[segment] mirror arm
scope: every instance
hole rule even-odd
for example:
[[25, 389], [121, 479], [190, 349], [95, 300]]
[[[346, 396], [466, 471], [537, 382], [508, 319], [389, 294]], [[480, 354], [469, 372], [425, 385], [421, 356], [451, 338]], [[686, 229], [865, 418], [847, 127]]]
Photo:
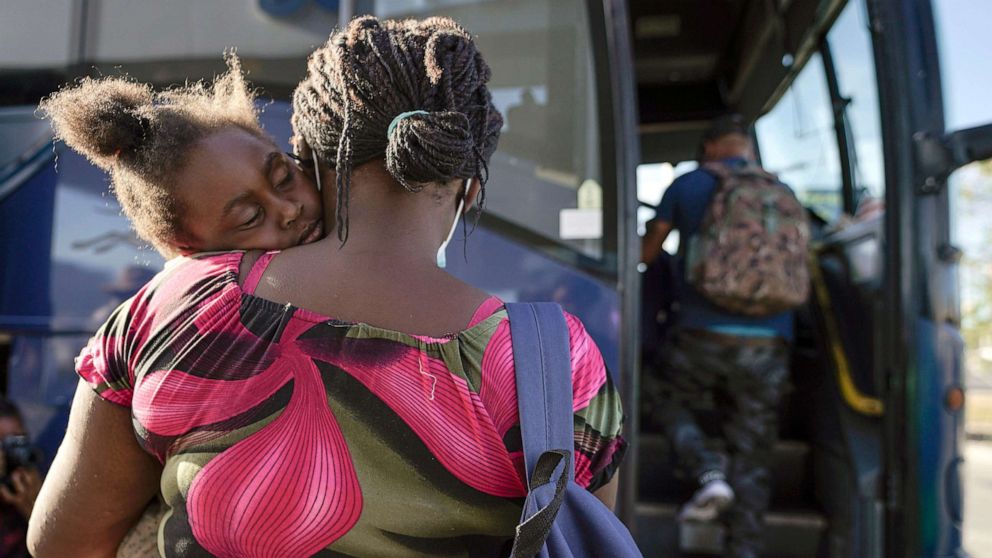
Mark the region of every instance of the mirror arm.
[[936, 194], [945, 186], [948, 176], [959, 168], [972, 162], [992, 158], [992, 124], [989, 124], [955, 131], [940, 137], [926, 132], [917, 132], [914, 136], [918, 163], [922, 168], [925, 179], [918, 189], [919, 194]]

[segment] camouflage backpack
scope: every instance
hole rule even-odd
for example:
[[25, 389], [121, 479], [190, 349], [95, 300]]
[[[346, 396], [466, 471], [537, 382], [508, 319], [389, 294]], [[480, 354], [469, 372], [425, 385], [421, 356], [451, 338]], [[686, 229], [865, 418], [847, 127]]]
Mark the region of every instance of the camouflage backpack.
[[700, 229], [688, 246], [686, 272], [688, 281], [698, 292], [718, 306], [731, 312], [751, 316], [766, 316], [794, 308], [805, 302], [809, 288], [807, 261], [809, 229], [805, 210], [794, 194], [773, 175], [755, 166], [733, 168], [717, 163], [709, 163], [703, 167], [718, 178], [719, 182]]

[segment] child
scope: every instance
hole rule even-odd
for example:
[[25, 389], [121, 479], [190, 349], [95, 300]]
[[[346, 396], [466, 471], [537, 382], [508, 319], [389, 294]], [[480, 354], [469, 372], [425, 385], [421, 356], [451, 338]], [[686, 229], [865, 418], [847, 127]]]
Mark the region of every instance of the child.
[[[57, 137], [110, 174], [112, 189], [138, 235], [156, 247], [167, 258], [198, 252], [243, 249], [278, 250], [319, 240], [324, 234], [320, 196], [311, 178], [313, 165], [281, 151], [260, 126], [254, 97], [247, 87], [235, 56], [228, 57], [229, 70], [210, 86], [195, 84], [156, 93], [149, 86], [120, 78], [85, 79], [43, 100], [40, 111], [51, 120]], [[158, 555], [158, 530], [164, 509], [154, 500], [122, 542], [118, 550], [119, 558]], [[217, 162], [204, 157], [197, 147], [211, 141], [224, 141], [232, 144], [231, 158], [244, 157], [242, 180], [215, 181]], [[136, 194], [151, 191], [153, 196]]]
[[[301, 161], [281, 151], [260, 126], [254, 96], [246, 86], [237, 58], [228, 56], [229, 70], [210, 86], [199, 83], [155, 93], [149, 85], [115, 77], [82, 80], [42, 101], [40, 110], [52, 123], [57, 137], [110, 174], [112, 189], [139, 236], [154, 245], [166, 258], [198, 252], [241, 249], [277, 250], [314, 241], [323, 236], [322, 209], [319, 194], [312, 180], [312, 163], [301, 167]], [[218, 162], [209, 159], [197, 148], [207, 142], [223, 142], [231, 147], [231, 158], [244, 158], [235, 188], [230, 180], [216, 181]]]

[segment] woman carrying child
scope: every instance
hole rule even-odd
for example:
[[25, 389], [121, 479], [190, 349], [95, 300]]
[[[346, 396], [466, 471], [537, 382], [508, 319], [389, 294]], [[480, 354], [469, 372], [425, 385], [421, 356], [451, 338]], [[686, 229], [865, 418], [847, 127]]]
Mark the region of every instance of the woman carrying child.
[[[467, 32], [447, 18], [393, 22], [363, 16], [310, 56], [307, 75], [294, 94], [294, 139], [305, 168], [314, 170], [323, 204], [322, 222], [333, 234], [314, 242], [305, 201], [296, 213], [277, 210], [280, 238], [301, 245], [279, 252], [229, 252], [175, 258], [159, 276], [111, 316], [78, 359], [79, 385], [67, 436], [33, 514], [28, 542], [37, 557], [110, 555], [150, 499], [160, 494], [168, 508], [159, 526], [159, 550], [166, 556], [498, 556], [506, 550], [520, 515], [525, 488], [509, 327], [502, 302], [444, 272], [444, 249], [462, 213], [481, 196], [502, 123], [486, 85], [491, 72]], [[272, 218], [280, 183], [302, 188], [308, 177], [236, 118], [179, 142], [162, 140], [166, 156], [131, 147], [112, 152], [114, 184], [138, 230], [157, 245], [183, 255], [205, 248], [257, 247], [219, 241], [232, 230], [211, 220], [243, 209], [243, 224]], [[567, 316], [571, 349], [576, 480], [612, 506], [616, 489], [616, 470], [623, 453], [620, 400], [596, 347], [577, 318]], [[138, 115], [125, 137], [155, 142], [155, 110], [133, 102], [121, 107]], [[127, 171], [128, 160], [147, 162], [148, 176]], [[146, 145], [128, 138], [107, 145]]]

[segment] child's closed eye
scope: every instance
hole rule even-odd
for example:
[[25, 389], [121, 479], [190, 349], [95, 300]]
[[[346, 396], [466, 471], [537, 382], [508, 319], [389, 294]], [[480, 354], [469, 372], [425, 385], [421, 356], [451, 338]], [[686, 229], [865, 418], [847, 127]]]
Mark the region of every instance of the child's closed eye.
[[264, 211], [259, 205], [246, 221], [242, 222], [242, 224], [238, 226], [238, 230], [245, 230], [251, 228], [260, 223], [264, 215]]
[[294, 171], [291, 165], [290, 165], [285, 162], [276, 171], [276, 175], [274, 178], [274, 188], [278, 190], [285, 189], [293, 185]]

